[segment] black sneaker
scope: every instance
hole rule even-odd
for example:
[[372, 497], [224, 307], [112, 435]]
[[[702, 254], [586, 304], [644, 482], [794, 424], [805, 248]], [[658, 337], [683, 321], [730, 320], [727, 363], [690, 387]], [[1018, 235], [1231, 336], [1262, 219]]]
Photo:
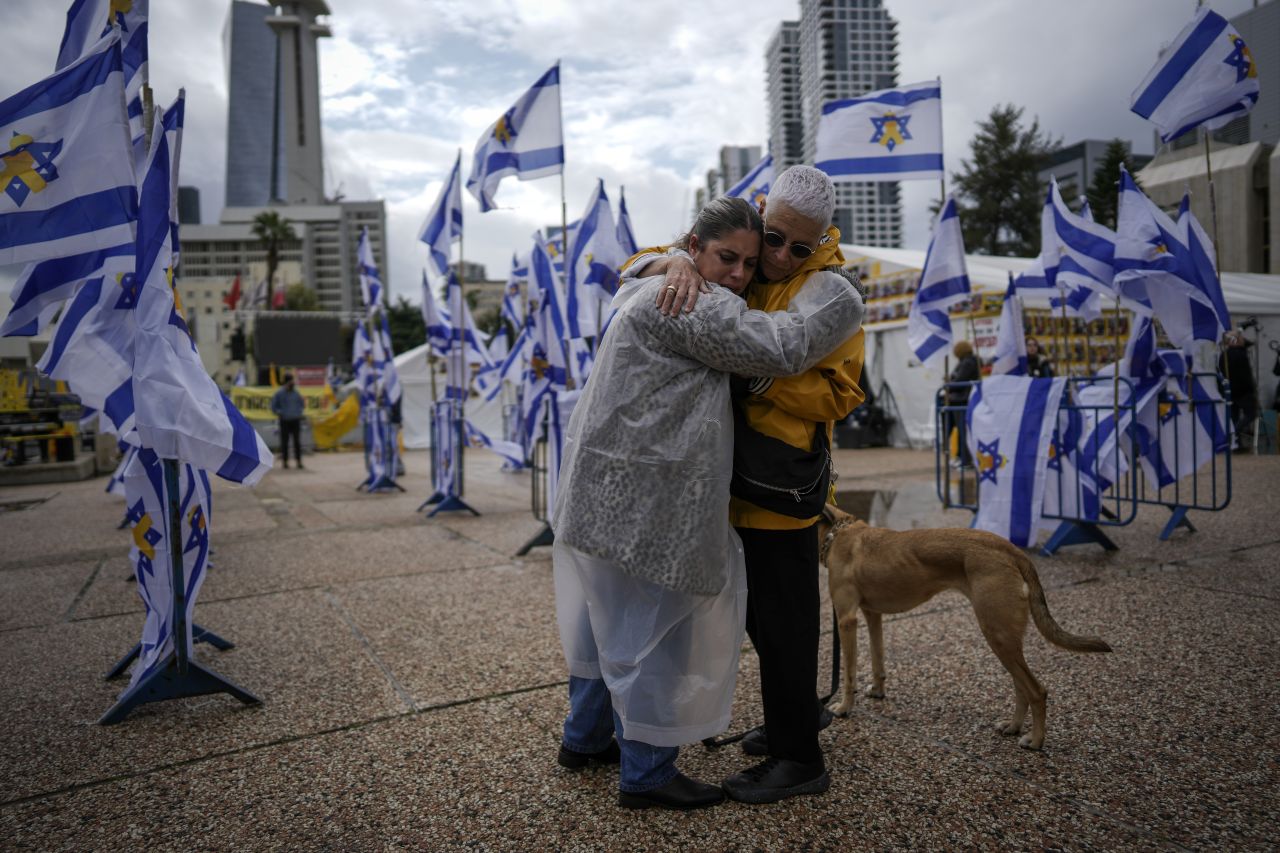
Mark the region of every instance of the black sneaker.
[[620, 749], [615, 739], [603, 750], [593, 753], [584, 753], [573, 751], [562, 745], [559, 750], [557, 761], [559, 765], [567, 769], [576, 771], [586, 768], [590, 762], [607, 765], [620, 763]]
[[[754, 756], [769, 756], [769, 749], [766, 731], [766, 727], [762, 725], [753, 730], [743, 737], [741, 742], [744, 753]], [[818, 723], [818, 730], [821, 731], [829, 727], [833, 723], [834, 715], [830, 709], [820, 705]]]
[[773, 803], [793, 796], [819, 794], [829, 789], [831, 780], [822, 760], [805, 763], [770, 757], [763, 762], [725, 779], [721, 786], [732, 800], [755, 804]]

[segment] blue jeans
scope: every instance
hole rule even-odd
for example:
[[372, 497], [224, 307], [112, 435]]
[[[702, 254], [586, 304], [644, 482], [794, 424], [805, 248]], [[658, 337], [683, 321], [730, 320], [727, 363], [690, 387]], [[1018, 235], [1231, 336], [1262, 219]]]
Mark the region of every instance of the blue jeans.
[[619, 789], [632, 794], [662, 787], [677, 775], [675, 763], [679, 751], [678, 747], [659, 747], [623, 738], [621, 720], [613, 710], [610, 695], [603, 680], [571, 676], [569, 680], [570, 711], [564, 723], [563, 745], [571, 751], [582, 753], [595, 753], [608, 748], [611, 737], [616, 736], [621, 752]]

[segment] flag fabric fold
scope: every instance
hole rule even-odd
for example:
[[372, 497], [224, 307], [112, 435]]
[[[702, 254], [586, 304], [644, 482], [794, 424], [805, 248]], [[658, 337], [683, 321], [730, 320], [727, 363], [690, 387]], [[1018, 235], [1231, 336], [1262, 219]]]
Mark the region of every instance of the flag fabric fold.
[[997, 334], [994, 362], [992, 366], [992, 375], [1006, 374], [1022, 376], [1027, 375], [1028, 366], [1021, 306], [1011, 274], [1010, 279], [1003, 301]]
[[565, 162], [561, 116], [560, 89], [560, 67], [558, 61], [540, 77], [527, 92], [492, 125], [483, 134], [476, 145], [471, 172], [467, 180], [467, 189], [479, 202], [482, 213], [496, 208], [494, 196], [502, 179], [513, 175], [522, 181], [530, 180], [561, 173]]
[[458, 157], [419, 232], [419, 240], [428, 246], [432, 275], [438, 279], [448, 275], [452, 243], [461, 240], [463, 230], [463, 216], [461, 202], [461, 152]]
[[[736, 184], [724, 194], [729, 197], [740, 198], [747, 201], [757, 208], [766, 199], [775, 176], [773, 158], [771, 152], [760, 161]], [[627, 256], [635, 253], [633, 249]]]
[[618, 240], [612, 212], [602, 179], [598, 181], [573, 239], [566, 267], [566, 275], [568, 335], [572, 338], [593, 337], [604, 324], [609, 305], [617, 288], [619, 279], [618, 269], [628, 258]]
[[947, 309], [970, 296], [970, 284], [964, 254], [963, 238], [954, 198], [948, 197], [940, 213], [928, 249], [918, 288], [908, 316], [908, 343], [918, 359], [926, 365], [948, 354], [952, 339], [951, 324]]

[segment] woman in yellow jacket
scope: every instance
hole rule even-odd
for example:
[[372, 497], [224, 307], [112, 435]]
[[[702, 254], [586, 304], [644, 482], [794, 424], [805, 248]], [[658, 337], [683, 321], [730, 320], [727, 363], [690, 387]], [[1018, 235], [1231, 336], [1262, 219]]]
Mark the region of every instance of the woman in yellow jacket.
[[[815, 692], [820, 615], [816, 521], [832, 487], [829, 450], [833, 421], [843, 419], [865, 399], [860, 387], [865, 337], [861, 329], [816, 365], [800, 375], [775, 379], [746, 377], [737, 383], [734, 470], [730, 509], [731, 521], [744, 545], [748, 583], [747, 630], [759, 655], [765, 728], [743, 744], [749, 753], [768, 755], [764, 761], [726, 779], [722, 785], [730, 798], [753, 803], [774, 802], [791, 796], [824, 792], [830, 783], [817, 736], [822, 709], [817, 706]], [[769, 194], [764, 215], [764, 245], [756, 279], [745, 293], [750, 308], [766, 311], [785, 310], [814, 271], [843, 265], [838, 230], [831, 224], [836, 196], [828, 176], [812, 167], [795, 166], [780, 174]], [[653, 250], [632, 260], [627, 275], [664, 273], [675, 290], [663, 289], [657, 304], [667, 314], [691, 310], [705, 284], [683, 253], [668, 251], [665, 257]]]

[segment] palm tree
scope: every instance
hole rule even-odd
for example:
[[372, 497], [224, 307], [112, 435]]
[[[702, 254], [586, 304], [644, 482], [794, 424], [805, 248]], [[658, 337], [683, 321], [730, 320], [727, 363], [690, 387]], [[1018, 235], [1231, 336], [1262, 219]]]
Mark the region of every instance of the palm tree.
[[267, 310], [271, 310], [273, 303], [274, 276], [279, 262], [279, 253], [282, 242], [298, 240], [289, 221], [273, 210], [266, 210], [256, 216], [253, 222], [252, 232], [264, 245], [266, 249], [267, 277]]

